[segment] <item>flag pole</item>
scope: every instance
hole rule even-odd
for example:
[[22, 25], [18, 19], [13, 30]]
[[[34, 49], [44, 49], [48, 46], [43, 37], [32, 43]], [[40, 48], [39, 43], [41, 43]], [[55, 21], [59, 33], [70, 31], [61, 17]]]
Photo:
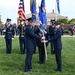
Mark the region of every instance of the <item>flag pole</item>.
[[[45, 0], [41, 0], [41, 4], [39, 8], [39, 21], [41, 21], [42, 25], [46, 25], [46, 13], [45, 4]], [[45, 56], [46, 61], [47, 60], [47, 56], [46, 45], [46, 40], [45, 39], [41, 41], [44, 43]], [[45, 33], [41, 28], [42, 32], [44, 38], [46, 36], [44, 35]], [[44, 28], [43, 27], [43, 29], [44, 29]]]
[[[46, 40], [44, 38], [43, 42], [44, 40], [44, 44], [45, 56], [45, 60], [47, 60], [47, 55], [46, 44]], [[45, 37], [44, 34], [44, 30], [43, 33], [43, 37]]]
[[[45, 60], [47, 60], [47, 53], [46, 46], [46, 42], [49, 42], [44, 39], [40, 41], [43, 43], [44, 43], [44, 47], [45, 53]], [[44, 33], [46, 32], [42, 30], [38, 27], [41, 32], [42, 32], [43, 36], [44, 37], [45, 37]]]
[[57, 14], [57, 10], [58, 10], [58, 14], [60, 14], [60, 9], [59, 4], [59, 0], [56, 0], [55, 5], [56, 17], [56, 22], [58, 18]]
[[55, 1], [55, 19], [57, 22], [57, 5], [56, 0]]
[[[47, 62], [47, 53], [46, 46], [46, 42], [49, 42], [44, 39], [40, 42], [43, 42], [44, 44], [45, 55], [45, 59]], [[44, 34], [46, 33], [44, 31], [40, 29], [41, 33], [42, 32], [44, 38], [46, 36]]]

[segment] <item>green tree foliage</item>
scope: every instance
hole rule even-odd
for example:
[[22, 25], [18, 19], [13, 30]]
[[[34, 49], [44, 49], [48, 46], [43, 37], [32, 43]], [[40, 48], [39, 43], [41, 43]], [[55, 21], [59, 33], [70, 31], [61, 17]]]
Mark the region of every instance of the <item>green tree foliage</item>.
[[72, 18], [72, 19], [68, 21], [68, 24], [75, 24], [75, 18]]
[[2, 24], [2, 21], [0, 19], [0, 24]]
[[67, 19], [63, 18], [65, 19], [58, 19], [58, 21], [62, 24], [67, 24], [67, 22], [68, 24]]

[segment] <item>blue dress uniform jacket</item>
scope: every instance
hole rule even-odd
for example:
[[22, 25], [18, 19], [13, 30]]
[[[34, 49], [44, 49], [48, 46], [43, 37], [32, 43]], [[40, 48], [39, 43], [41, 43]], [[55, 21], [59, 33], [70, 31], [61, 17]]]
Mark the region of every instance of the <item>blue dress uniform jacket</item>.
[[[49, 37], [55, 36], [54, 35], [54, 29], [55, 29], [53, 25], [49, 26]], [[50, 43], [51, 50], [51, 54], [54, 54], [54, 44], [52, 40]]]
[[25, 54], [26, 52], [26, 36], [25, 32], [26, 26], [20, 25], [18, 27], [20, 33], [19, 36], [20, 48], [20, 52], [21, 54]]
[[[37, 34], [38, 29], [36, 24], [33, 28], [34, 29], [34, 33]], [[35, 40], [34, 45], [34, 49], [33, 54], [36, 54], [36, 39], [33, 40]]]
[[34, 31], [31, 26], [28, 25], [26, 28], [26, 33], [27, 43], [26, 41], [27, 45], [27, 48], [29, 49], [31, 49], [29, 48], [34, 49], [34, 38], [39, 39], [41, 39], [41, 37], [40, 37], [34, 33]]
[[30, 71], [30, 69], [32, 68], [31, 59], [32, 61], [32, 56], [34, 49], [34, 45], [35, 39], [34, 38], [41, 40], [41, 37], [40, 37], [34, 33], [34, 31], [30, 25], [27, 25], [26, 28], [26, 35], [27, 41], [26, 39], [27, 43], [26, 41], [27, 50], [27, 54], [25, 64], [25, 72]]
[[54, 42], [54, 49], [56, 58], [57, 66], [57, 71], [61, 71], [62, 69], [62, 60], [61, 56], [62, 44], [61, 40], [62, 32], [60, 28], [59, 28], [55, 31], [55, 35], [49, 40], [53, 40]]
[[12, 39], [12, 35], [14, 34], [14, 29], [12, 25], [6, 27], [6, 31], [5, 38], [8, 39]]
[[54, 34], [54, 29], [55, 29], [53, 25], [49, 26], [49, 33], [50, 31], [49, 36], [53, 36]]
[[14, 31], [13, 26], [11, 24], [8, 26], [6, 26], [6, 31], [5, 35], [6, 47], [6, 53], [9, 54], [12, 52], [12, 39]]
[[49, 40], [53, 40], [54, 42], [54, 48], [57, 48], [62, 49], [62, 44], [61, 40], [62, 32], [60, 28], [59, 28], [55, 31], [55, 35]]

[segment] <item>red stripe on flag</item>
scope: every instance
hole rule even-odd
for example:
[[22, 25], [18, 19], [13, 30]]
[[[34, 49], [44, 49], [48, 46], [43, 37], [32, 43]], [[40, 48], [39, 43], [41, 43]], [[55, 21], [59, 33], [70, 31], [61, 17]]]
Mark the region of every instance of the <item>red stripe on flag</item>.
[[24, 7], [24, 3], [23, 2], [25, 1], [21, 0], [20, 1], [18, 9], [18, 13], [20, 18], [21, 16], [21, 19], [26, 19]]

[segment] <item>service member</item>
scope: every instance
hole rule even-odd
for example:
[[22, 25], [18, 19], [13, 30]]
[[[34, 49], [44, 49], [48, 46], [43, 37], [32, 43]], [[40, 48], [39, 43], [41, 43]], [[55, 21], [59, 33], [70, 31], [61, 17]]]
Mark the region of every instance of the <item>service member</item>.
[[[27, 41], [26, 39], [27, 43], [26, 41], [27, 45], [27, 54], [26, 52], [27, 56], [26, 54], [25, 66], [25, 70], [23, 71], [28, 72], [30, 71], [31, 68], [32, 70], [32, 57], [34, 49], [34, 45], [35, 39], [34, 38], [41, 40], [41, 37], [40, 37], [34, 33], [34, 31], [32, 27], [33, 27], [33, 19], [31, 18], [26, 19], [28, 20], [28, 25], [26, 27], [26, 35]], [[42, 39], [45, 39], [45, 37], [42, 37]]]
[[26, 52], [26, 40], [25, 29], [26, 29], [25, 20], [24, 19], [20, 21], [20, 25], [18, 27], [20, 33], [19, 36], [20, 48], [20, 52], [21, 54], [25, 54]]
[[[54, 35], [54, 28], [55, 30], [54, 24], [55, 20], [51, 20], [50, 22], [49, 31], [49, 37], [55, 36]], [[50, 42], [51, 54], [54, 54], [54, 45], [53, 41]]]
[[6, 20], [7, 22], [4, 32], [5, 32], [5, 36], [6, 48], [6, 52], [7, 54], [11, 54], [12, 52], [12, 40], [14, 32], [14, 29], [12, 24], [11, 23], [11, 19], [8, 19]]
[[[46, 60], [45, 53], [45, 48], [46, 46], [47, 48], [48, 42], [45, 42], [45, 46], [44, 45], [44, 40], [41, 41], [37, 39], [36, 41], [37, 47], [38, 45], [39, 58], [39, 64], [45, 64], [45, 58]], [[43, 27], [42, 23], [40, 23], [40, 26], [36, 28], [36, 34], [41, 37], [45, 36], [45, 40], [48, 40], [47, 31], [46, 31], [44, 25]], [[45, 33], [46, 32], [46, 35]], [[44, 36], [43, 34], [44, 33]]]
[[56, 59], [57, 67], [56, 71], [62, 71], [62, 60], [61, 53], [62, 47], [62, 43], [61, 39], [62, 33], [60, 26], [60, 22], [55, 22], [55, 32], [54, 36], [50, 38], [50, 42], [52, 39], [54, 42], [54, 48]]
[[[36, 40], [38, 39], [34, 38], [35, 42], [34, 40], [34, 49], [33, 54], [36, 54]], [[34, 32], [36, 35], [37, 29], [37, 25], [34, 25], [33, 30], [34, 28]]]

